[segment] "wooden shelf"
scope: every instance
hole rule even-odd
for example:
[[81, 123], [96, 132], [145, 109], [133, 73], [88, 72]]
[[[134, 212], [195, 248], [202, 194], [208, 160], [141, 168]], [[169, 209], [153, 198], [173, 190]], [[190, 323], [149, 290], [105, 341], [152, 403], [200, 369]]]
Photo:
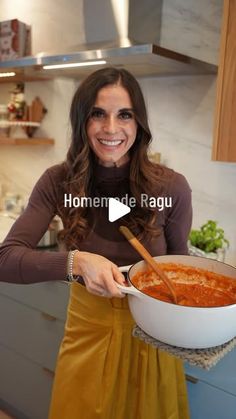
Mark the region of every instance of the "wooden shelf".
[[53, 145], [54, 143], [54, 139], [48, 138], [19, 138], [5, 137], [1, 137], [0, 135], [0, 145], [15, 145], [19, 146], [26, 145]]

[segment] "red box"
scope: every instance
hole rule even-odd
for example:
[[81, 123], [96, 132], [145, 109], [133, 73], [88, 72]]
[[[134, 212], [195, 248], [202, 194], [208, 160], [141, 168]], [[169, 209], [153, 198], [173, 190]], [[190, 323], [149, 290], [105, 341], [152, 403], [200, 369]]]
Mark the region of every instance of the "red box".
[[13, 20], [4, 21], [0, 22], [0, 61], [13, 60], [17, 58], [25, 56], [30, 55], [31, 51], [30, 50], [30, 34], [31, 36], [30, 26], [22, 22], [17, 19], [11, 19]]

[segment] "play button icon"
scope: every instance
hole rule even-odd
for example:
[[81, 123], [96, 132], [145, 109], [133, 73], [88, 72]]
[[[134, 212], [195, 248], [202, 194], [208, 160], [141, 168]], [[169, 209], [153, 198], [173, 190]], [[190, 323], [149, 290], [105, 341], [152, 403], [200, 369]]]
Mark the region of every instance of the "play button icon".
[[109, 198], [108, 207], [108, 218], [110, 222], [113, 222], [124, 216], [130, 212], [131, 211], [130, 207], [124, 204], [118, 200], [113, 198]]

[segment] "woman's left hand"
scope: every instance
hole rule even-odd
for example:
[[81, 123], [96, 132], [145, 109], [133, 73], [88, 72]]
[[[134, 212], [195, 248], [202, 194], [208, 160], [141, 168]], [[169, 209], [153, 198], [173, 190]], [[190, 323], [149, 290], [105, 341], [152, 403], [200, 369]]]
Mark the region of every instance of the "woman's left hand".
[[125, 279], [123, 275], [119, 270], [118, 266], [106, 258], [100, 255], [87, 252], [77, 251], [74, 257], [73, 273], [77, 275], [81, 275], [83, 278], [87, 289], [90, 293], [101, 296], [110, 298], [115, 297], [122, 298], [126, 296], [119, 289], [116, 284], [125, 285]]

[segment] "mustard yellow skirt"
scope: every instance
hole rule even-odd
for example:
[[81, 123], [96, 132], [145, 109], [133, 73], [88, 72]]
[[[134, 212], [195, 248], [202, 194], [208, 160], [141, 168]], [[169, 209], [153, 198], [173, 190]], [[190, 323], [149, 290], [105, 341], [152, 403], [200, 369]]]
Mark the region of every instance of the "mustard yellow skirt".
[[127, 297], [123, 299], [111, 299], [95, 296], [87, 292], [85, 287], [77, 283], [72, 283], [65, 334], [60, 348], [53, 389], [49, 419], [188, 419], [189, 415], [185, 379], [181, 362], [175, 358], [157, 350], [136, 338], [132, 337], [132, 330], [134, 322], [129, 311]]

